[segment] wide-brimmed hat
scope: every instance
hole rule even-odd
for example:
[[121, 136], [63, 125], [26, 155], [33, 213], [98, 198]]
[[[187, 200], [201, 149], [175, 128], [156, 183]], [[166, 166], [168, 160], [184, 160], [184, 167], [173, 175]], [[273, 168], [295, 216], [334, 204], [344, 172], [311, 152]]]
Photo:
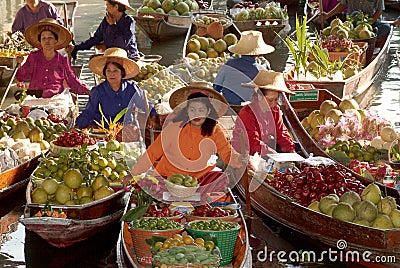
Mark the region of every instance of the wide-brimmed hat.
[[250, 30], [252, 31], [245, 31], [241, 33], [241, 36], [237, 44], [229, 46], [228, 49], [230, 52], [242, 55], [259, 55], [268, 54], [274, 52], [275, 48], [265, 43], [261, 31], [256, 31]]
[[123, 78], [131, 78], [137, 75], [139, 71], [139, 67], [136, 62], [128, 58], [127, 53], [124, 49], [113, 47], [105, 50], [103, 55], [99, 55], [91, 58], [88, 64], [89, 69], [94, 73], [104, 78], [103, 70], [106, 63], [113, 62], [119, 63], [125, 70], [126, 76]]
[[266, 89], [279, 92], [283, 92], [291, 94], [295, 94], [295, 93], [289, 90], [286, 85], [283, 74], [279, 72], [270, 71], [264, 70], [260, 70], [258, 74], [256, 76], [251, 83], [244, 83], [241, 85], [253, 88]]
[[212, 86], [207, 83], [203, 82], [192, 82], [190, 85], [180, 88], [173, 92], [170, 97], [169, 100], [170, 107], [173, 109], [182, 103], [186, 101], [189, 95], [196, 92], [200, 92], [205, 94], [209, 97], [210, 101], [217, 113], [219, 117], [223, 116], [228, 110], [228, 104], [225, 98], [218, 92], [213, 89]]
[[46, 18], [39, 21], [39, 22], [28, 27], [25, 32], [24, 35], [27, 42], [34, 47], [41, 48], [41, 44], [38, 38], [40, 33], [46, 30], [52, 31], [58, 35], [58, 41], [55, 46], [55, 51], [66, 47], [71, 41], [73, 37], [71, 32], [66, 28], [59, 24], [55, 19], [51, 18]]
[[133, 11], [134, 9], [134, 8], [130, 6], [130, 4], [128, 0], [112, 0], [113, 2], [117, 2], [125, 6], [126, 8], [127, 9]]

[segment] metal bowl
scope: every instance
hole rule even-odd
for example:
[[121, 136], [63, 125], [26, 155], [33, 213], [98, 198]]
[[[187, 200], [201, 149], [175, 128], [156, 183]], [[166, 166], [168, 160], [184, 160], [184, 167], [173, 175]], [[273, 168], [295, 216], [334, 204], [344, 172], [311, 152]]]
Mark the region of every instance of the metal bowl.
[[160, 55], [144, 55], [141, 59], [141, 61], [146, 62], [159, 62], [162, 58], [162, 56]]

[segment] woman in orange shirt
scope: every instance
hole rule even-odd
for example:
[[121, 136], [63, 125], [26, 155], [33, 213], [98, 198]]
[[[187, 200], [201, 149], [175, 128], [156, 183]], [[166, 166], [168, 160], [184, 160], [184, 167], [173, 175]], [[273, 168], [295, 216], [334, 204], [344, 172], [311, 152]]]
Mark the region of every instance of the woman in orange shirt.
[[211, 88], [200, 86], [186, 86], [174, 92], [171, 96], [169, 101], [171, 107], [176, 115], [167, 126], [164, 127], [161, 133], [154, 142], [148, 148], [146, 152], [133, 167], [131, 174], [134, 176], [147, 172], [152, 167], [155, 169], [153, 175], [164, 177], [168, 177], [174, 174], [187, 174], [198, 179], [201, 188], [198, 192], [205, 193], [213, 191], [225, 191], [227, 186], [233, 186], [235, 182], [224, 173], [220, 171], [215, 171], [216, 163], [216, 154], [227, 164], [232, 168], [244, 170], [247, 157], [243, 157], [232, 148], [229, 142], [226, 138], [223, 130], [217, 122], [218, 118], [226, 113], [228, 106], [226, 100], [217, 92]]

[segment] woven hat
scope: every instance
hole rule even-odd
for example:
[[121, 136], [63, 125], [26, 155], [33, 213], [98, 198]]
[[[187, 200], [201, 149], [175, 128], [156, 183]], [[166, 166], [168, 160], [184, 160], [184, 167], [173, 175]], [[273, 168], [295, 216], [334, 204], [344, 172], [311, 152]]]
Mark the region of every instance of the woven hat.
[[210, 99], [211, 103], [215, 109], [219, 117], [223, 116], [227, 112], [228, 108], [228, 104], [225, 98], [221, 94], [214, 90], [210, 84], [205, 82], [192, 82], [190, 85], [180, 88], [172, 93], [169, 99], [169, 103], [171, 108], [173, 109], [179, 105], [187, 100], [188, 96], [195, 92], [201, 92], [207, 95]]
[[46, 30], [52, 31], [58, 35], [58, 41], [55, 46], [55, 51], [66, 47], [71, 41], [73, 37], [71, 32], [66, 28], [59, 24], [55, 19], [51, 18], [46, 18], [39, 21], [39, 22], [28, 27], [25, 32], [24, 35], [27, 42], [34, 47], [41, 48], [41, 44], [38, 38], [40, 33]]
[[105, 50], [103, 55], [99, 55], [91, 58], [88, 64], [88, 66], [92, 72], [104, 78], [103, 70], [105, 65], [110, 62], [115, 62], [121, 64], [125, 70], [126, 76], [124, 77], [125, 79], [135, 77], [139, 72], [139, 67], [137, 63], [127, 57], [127, 53], [124, 49], [113, 47]]
[[237, 44], [229, 46], [228, 49], [230, 52], [242, 55], [259, 55], [268, 54], [274, 52], [275, 48], [265, 43], [260, 31], [256, 31], [250, 30], [252, 31], [245, 31], [241, 33], [241, 36]]
[[126, 8], [127, 9], [133, 11], [134, 11], [134, 8], [130, 6], [129, 1], [127, 0], [112, 0], [113, 2], [117, 2], [125, 6]]
[[266, 89], [275, 91], [279, 92], [283, 92], [291, 94], [295, 94], [295, 93], [289, 90], [286, 85], [283, 74], [279, 72], [270, 71], [264, 70], [260, 70], [258, 74], [256, 76], [251, 83], [244, 83], [241, 85], [254, 88]]

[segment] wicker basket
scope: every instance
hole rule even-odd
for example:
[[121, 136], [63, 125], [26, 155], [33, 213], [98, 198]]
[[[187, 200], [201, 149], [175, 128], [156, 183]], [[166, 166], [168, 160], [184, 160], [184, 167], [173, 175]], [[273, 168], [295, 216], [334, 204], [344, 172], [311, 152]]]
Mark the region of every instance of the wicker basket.
[[168, 267], [181, 268], [198, 268], [209, 267], [207, 268], [214, 267], [219, 267], [220, 263], [218, 262], [203, 264], [190, 264], [192, 263], [186, 264], [168, 263], [153, 262], [153, 267], [162, 267], [160, 266], [164, 264]]
[[146, 239], [149, 239], [154, 236], [160, 237], [169, 238], [176, 234], [182, 233], [184, 228], [183, 227], [179, 229], [169, 230], [155, 230], [157, 231], [138, 229], [128, 229], [131, 234], [133, 245], [138, 263], [144, 265], [152, 264], [152, 255], [151, 246], [146, 243]]
[[196, 19], [206, 17], [204, 16], [215, 18], [217, 18], [226, 22], [225, 24], [222, 24], [223, 28], [226, 29], [232, 25], [233, 24], [233, 20], [226, 15], [222, 14], [217, 14], [210, 13], [212, 14], [205, 13], [204, 15], [202, 14], [198, 14], [194, 16], [192, 16], [192, 23], [198, 27], [207, 28], [207, 27], [209, 24], [200, 23], [196, 21]]
[[187, 187], [173, 184], [167, 181], [165, 185], [168, 191], [174, 196], [181, 198], [186, 198], [194, 195], [196, 192], [198, 188], [198, 186], [194, 187]]
[[220, 264], [221, 266], [226, 265], [232, 262], [233, 255], [239, 231], [241, 227], [238, 223], [236, 228], [229, 230], [218, 231], [206, 230], [195, 230], [190, 228], [191, 224], [198, 221], [194, 221], [189, 223], [188, 222], [186, 229], [189, 234], [190, 235], [195, 238], [202, 238], [208, 235], [217, 239], [217, 243], [221, 254], [221, 258]]
[[[162, 217], [176, 222], [179, 222], [180, 223], [184, 216], [183, 214], [179, 214], [179, 215], [167, 217]], [[144, 218], [157, 218], [155, 217], [141, 217]]]

